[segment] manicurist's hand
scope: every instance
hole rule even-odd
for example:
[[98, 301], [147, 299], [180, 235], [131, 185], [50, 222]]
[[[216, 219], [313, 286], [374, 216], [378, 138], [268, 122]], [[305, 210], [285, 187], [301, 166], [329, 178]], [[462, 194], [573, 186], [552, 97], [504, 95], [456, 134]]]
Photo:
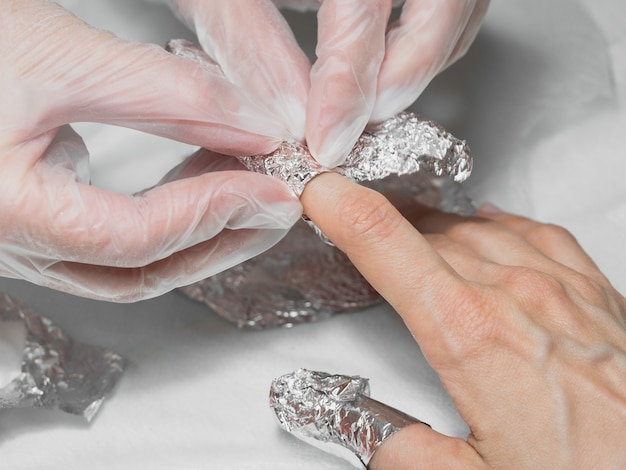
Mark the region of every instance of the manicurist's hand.
[[[8, 0], [0, 2], [0, 275], [20, 279], [78, 295], [115, 301], [131, 301], [152, 297], [219, 272], [267, 249], [281, 238], [302, 213], [299, 201], [285, 186], [272, 178], [246, 172], [197, 173], [175, 178], [133, 197], [90, 186], [88, 149], [68, 123], [86, 121], [108, 123], [149, 132], [229, 154], [257, 154], [272, 151], [287, 135], [284, 126], [268, 117], [265, 109], [248, 99], [244, 90], [205, 64], [168, 53], [159, 46], [124, 41], [107, 32], [92, 28], [53, 2], [38, 0]], [[207, 172], [224, 157], [203, 150], [199, 155]]]
[[393, 0], [322, 0], [318, 14], [318, 38], [316, 50], [317, 59], [311, 70], [311, 83], [306, 112], [306, 137], [308, 146], [315, 158], [323, 164], [332, 167], [342, 163], [352, 148], [368, 122], [386, 119], [410, 106], [435, 76], [465, 53], [476, 36], [488, 6], [489, 0], [407, 0], [403, 3], [400, 19], [388, 27]]
[[[162, 0], [169, 4], [195, 32], [204, 51], [222, 70], [228, 79], [248, 91], [251, 97], [267, 109], [267, 113], [284, 125], [292, 139], [305, 140], [313, 156], [325, 166], [333, 167], [343, 162], [368, 122], [386, 119], [410, 106], [421, 93], [434, 76], [465, 53], [476, 36], [490, 0], [407, 0], [403, 2], [387, 0], [274, 0], [276, 6], [297, 9], [319, 8], [317, 15], [318, 30], [315, 61], [312, 65], [298, 44], [286, 21], [270, 0]], [[388, 28], [392, 5], [403, 3], [400, 19]]]
[[392, 469], [609, 469], [626, 468], [626, 447], [623, 442], [626, 424], [626, 302], [569, 233], [563, 229], [485, 207], [474, 217], [466, 218], [408, 205], [402, 209], [408, 221], [383, 196], [351, 183], [336, 174], [322, 174], [309, 183], [301, 198], [307, 215], [345, 252], [368, 280], [400, 314], [472, 432], [466, 440], [448, 437], [420, 424], [398, 431], [381, 446], [368, 466], [373, 470]]

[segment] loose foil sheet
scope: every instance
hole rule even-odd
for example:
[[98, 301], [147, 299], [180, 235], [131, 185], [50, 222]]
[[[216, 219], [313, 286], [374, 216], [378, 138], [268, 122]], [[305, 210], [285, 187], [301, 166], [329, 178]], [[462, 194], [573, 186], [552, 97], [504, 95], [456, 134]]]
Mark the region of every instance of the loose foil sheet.
[[[292, 325], [322, 319], [335, 313], [364, 308], [381, 300], [378, 294], [357, 271], [346, 256], [332, 245], [326, 244], [301, 221], [276, 245], [265, 253], [212, 277], [181, 289], [186, 295], [205, 304], [225, 318], [244, 328], [263, 328]], [[416, 202], [445, 211], [468, 215], [474, 213], [474, 207], [457, 182], [468, 178], [473, 163], [466, 144], [452, 136], [437, 124], [410, 113], [402, 113], [364, 132], [344, 165], [334, 170], [377, 191], [400, 193], [412, 197]], [[293, 143], [285, 143], [269, 156], [239, 157], [243, 164], [251, 170], [274, 176], [287, 184], [299, 195], [309, 180], [326, 170], [312, 158], [305, 146]]]
[[302, 369], [273, 380], [270, 389], [270, 404], [281, 427], [295, 436], [325, 451], [345, 458], [359, 468], [366, 468], [377, 449], [386, 439], [401, 428], [421, 421], [369, 397], [369, 383], [367, 379], [356, 376], [336, 375]]
[[123, 372], [126, 360], [114, 352], [104, 348], [86, 345], [73, 341], [48, 319], [34, 313], [21, 303], [5, 294], [0, 294], [0, 322], [22, 322], [26, 328], [27, 334], [21, 365], [21, 373], [0, 390], [0, 408], [11, 408], [35, 406], [51, 409], [58, 409], [71, 414], [82, 415], [88, 422], [94, 417], [107, 395], [113, 388]]

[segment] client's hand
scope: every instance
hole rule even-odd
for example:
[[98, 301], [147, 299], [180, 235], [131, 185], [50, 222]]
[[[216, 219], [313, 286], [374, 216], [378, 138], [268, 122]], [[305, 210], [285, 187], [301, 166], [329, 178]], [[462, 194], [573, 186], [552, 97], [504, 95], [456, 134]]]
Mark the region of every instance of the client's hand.
[[623, 442], [626, 423], [626, 299], [618, 293], [566, 230], [485, 207], [472, 219], [422, 209], [406, 211], [407, 221], [383, 196], [348, 182], [336, 174], [323, 174], [311, 181], [301, 198], [307, 215], [344, 251], [362, 273], [402, 316], [472, 432], [466, 441], [445, 436], [419, 424], [402, 429], [382, 445], [370, 463], [370, 469], [482, 468], [523, 469], [626, 468], [626, 447]]

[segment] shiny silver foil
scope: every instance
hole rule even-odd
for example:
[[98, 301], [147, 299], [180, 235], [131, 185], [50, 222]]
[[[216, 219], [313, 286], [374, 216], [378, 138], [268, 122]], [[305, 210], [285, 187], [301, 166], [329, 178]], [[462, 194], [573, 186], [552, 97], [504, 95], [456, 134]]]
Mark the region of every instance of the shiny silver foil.
[[281, 427], [295, 436], [325, 451], [345, 458], [359, 468], [366, 468], [377, 449], [391, 435], [404, 427], [421, 421], [369, 397], [370, 392], [368, 380], [357, 376], [335, 375], [303, 369], [275, 378], [271, 385], [269, 402]]
[[264, 328], [295, 325], [329, 317], [334, 313], [367, 307], [379, 301], [379, 295], [365, 280], [341, 251], [323, 242], [304, 222], [300, 220], [280, 243], [254, 258], [204, 280], [180, 289], [186, 295], [207, 305], [221, 316], [243, 328]]
[[[424, 171], [435, 176], [447, 176], [458, 182], [462, 182], [471, 174], [472, 161], [467, 143], [456, 138], [436, 123], [409, 112], [403, 112], [385, 121], [370, 127], [360, 137], [344, 163], [332, 170], [354, 181], [359, 182], [380, 180], [391, 175], [400, 176]], [[299, 196], [308, 182], [320, 173], [331, 170], [326, 169], [315, 160], [304, 145], [292, 142], [285, 142], [269, 155], [239, 157], [240, 161], [250, 170], [272, 176], [284, 182]]]
[[91, 421], [102, 404], [107, 394], [111, 392], [124, 370], [125, 360], [114, 352], [104, 348], [82, 344], [74, 341], [66, 335], [47, 318], [37, 315], [20, 302], [4, 294], [0, 294], [0, 322], [22, 322], [26, 328], [27, 334], [21, 365], [21, 373], [0, 390], [0, 408], [29, 407], [33, 406], [59, 410], [84, 417], [87, 421]]

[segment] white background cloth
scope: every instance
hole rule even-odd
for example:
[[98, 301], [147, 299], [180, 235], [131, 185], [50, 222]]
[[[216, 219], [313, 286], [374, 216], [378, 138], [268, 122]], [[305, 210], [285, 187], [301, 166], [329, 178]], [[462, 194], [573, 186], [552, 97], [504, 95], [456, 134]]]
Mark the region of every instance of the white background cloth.
[[[97, 469], [349, 469], [351, 464], [304, 444], [278, 429], [267, 406], [270, 380], [299, 367], [370, 377], [372, 396], [423, 420], [442, 433], [464, 437], [468, 431], [397, 315], [386, 305], [290, 329], [253, 332], [241, 331], [176, 291], [153, 300], [126, 305], [89, 301], [12, 280], [0, 279], [0, 290], [22, 300], [39, 313], [49, 317], [76, 340], [112, 348], [131, 362], [118, 387], [91, 424], [60, 412], [37, 409], [0, 410], [0, 468], [10, 470]], [[489, 201], [505, 209], [562, 225], [571, 230], [621, 292], [626, 292], [626, 250], [623, 242], [626, 231], [626, 4], [620, 0], [527, 0], [523, 2], [492, 2], [483, 30], [467, 56], [436, 79], [412, 109], [442, 122], [457, 136], [468, 140], [475, 156], [475, 171], [466, 187], [478, 202]], [[77, 124], [91, 151], [93, 184], [128, 193], [156, 183], [164, 173], [192, 151], [191, 147], [134, 132], [95, 124]], [[135, 0], [61, 1], [91, 23], [129, 38], [162, 44], [171, 37], [192, 37], [162, 6]], [[312, 15], [288, 14], [299, 38], [310, 53], [314, 47]], [[0, 357], [0, 368], [17, 367], [15, 353]], [[11, 349], [8, 341], [0, 333], [0, 346]]]

